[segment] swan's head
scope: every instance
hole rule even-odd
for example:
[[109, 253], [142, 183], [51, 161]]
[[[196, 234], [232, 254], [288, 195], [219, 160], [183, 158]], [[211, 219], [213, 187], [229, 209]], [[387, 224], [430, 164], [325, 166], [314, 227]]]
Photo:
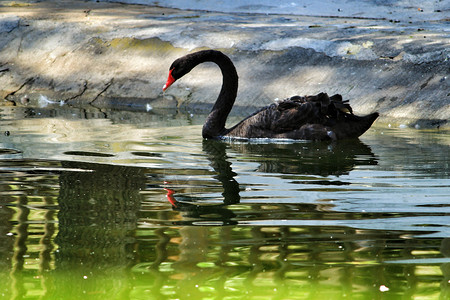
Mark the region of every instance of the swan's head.
[[178, 59], [173, 62], [169, 69], [169, 73], [168, 78], [166, 83], [163, 87], [163, 91], [164, 91], [168, 88], [177, 80], [185, 75], [190, 72], [195, 65], [191, 60], [191, 59], [190, 55], [187, 55]]
[[166, 83], [163, 88], [163, 92], [164, 91], [171, 86], [174, 82], [188, 73], [197, 65], [203, 61], [203, 55], [207, 51], [201, 51], [189, 54], [175, 60], [172, 64], [169, 69], [169, 75]]

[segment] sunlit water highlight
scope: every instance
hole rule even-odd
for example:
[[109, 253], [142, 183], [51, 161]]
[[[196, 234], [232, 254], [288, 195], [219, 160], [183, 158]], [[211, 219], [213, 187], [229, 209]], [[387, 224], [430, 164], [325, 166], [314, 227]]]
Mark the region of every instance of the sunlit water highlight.
[[67, 109], [59, 107], [55, 109], [2, 108], [0, 124], [0, 287], [1, 299], [208, 299], [212, 298], [247, 299], [381, 299], [412, 298], [447, 299], [450, 295], [450, 132], [446, 130], [418, 130], [380, 124], [369, 131], [360, 140], [335, 143], [258, 143], [203, 141], [200, 136], [203, 116], [185, 115], [170, 111], [149, 113]]

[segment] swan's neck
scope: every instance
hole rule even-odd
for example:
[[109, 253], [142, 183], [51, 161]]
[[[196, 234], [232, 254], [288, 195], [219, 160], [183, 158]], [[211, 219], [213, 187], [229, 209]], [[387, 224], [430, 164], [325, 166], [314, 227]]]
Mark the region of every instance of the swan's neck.
[[223, 77], [222, 87], [219, 95], [210, 113], [209, 114], [203, 127], [202, 134], [204, 138], [214, 138], [226, 134], [225, 124], [228, 116], [234, 104], [237, 95], [238, 85], [238, 76], [235, 68], [231, 60], [226, 56], [220, 52], [214, 51], [207, 61], [215, 62], [220, 67]]

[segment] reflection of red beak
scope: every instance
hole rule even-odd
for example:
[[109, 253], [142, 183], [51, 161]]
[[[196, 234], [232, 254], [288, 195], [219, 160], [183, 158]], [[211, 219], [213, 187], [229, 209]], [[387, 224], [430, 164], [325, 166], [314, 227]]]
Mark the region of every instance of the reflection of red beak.
[[173, 69], [169, 71], [169, 75], [166, 83], [163, 87], [163, 91], [164, 91], [172, 85], [175, 81], [174, 76], [173, 78], [172, 73]]
[[166, 196], [168, 200], [172, 205], [172, 206], [177, 207], [176, 202], [177, 202], [173, 195], [174, 195], [175, 191], [171, 189], [167, 188], [165, 188], [163, 189], [167, 191], [167, 192]]

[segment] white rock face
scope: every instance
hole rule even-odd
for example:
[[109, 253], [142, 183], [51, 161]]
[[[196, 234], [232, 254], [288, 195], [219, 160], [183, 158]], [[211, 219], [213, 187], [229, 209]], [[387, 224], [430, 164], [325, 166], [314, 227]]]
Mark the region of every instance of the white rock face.
[[447, 78], [450, 62], [448, 26], [441, 6], [444, 1], [421, 1], [422, 6], [412, 9], [409, 1], [368, 1], [360, 2], [371, 6], [367, 10], [351, 1], [303, 1], [301, 6], [292, 1], [245, 1], [215, 1], [214, 12], [208, 12], [211, 1], [157, 1], [160, 6], [203, 9], [201, 11], [176, 9], [150, 6], [153, 1], [144, 1], [147, 5], [126, 5], [108, 2], [58, 1], [30, 2], [28, 6], [19, 7], [3, 4], [0, 20], [0, 96], [6, 104], [39, 105], [43, 98], [58, 104], [112, 106], [145, 110], [161, 107], [196, 107], [208, 111], [217, 96], [221, 82], [221, 73], [211, 63], [200, 66], [175, 84], [163, 95], [161, 89], [167, 78], [168, 67], [174, 59], [198, 48], [211, 48], [223, 50], [235, 62], [240, 78], [239, 92], [234, 112], [238, 114], [245, 106], [260, 107], [271, 103], [274, 99], [323, 92], [330, 94], [339, 93], [351, 101], [356, 113], [381, 112], [381, 118], [450, 119], [450, 82]]

